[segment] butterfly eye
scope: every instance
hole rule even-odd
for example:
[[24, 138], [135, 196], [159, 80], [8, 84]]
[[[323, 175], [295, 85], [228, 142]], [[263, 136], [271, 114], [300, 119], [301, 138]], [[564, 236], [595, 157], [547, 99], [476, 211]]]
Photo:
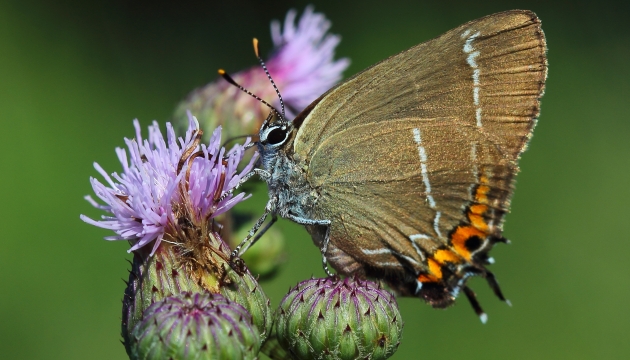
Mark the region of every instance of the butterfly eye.
[[266, 138], [267, 143], [271, 144], [272, 145], [276, 145], [282, 143], [286, 140], [288, 134], [287, 130], [280, 127], [276, 127], [268, 132]]

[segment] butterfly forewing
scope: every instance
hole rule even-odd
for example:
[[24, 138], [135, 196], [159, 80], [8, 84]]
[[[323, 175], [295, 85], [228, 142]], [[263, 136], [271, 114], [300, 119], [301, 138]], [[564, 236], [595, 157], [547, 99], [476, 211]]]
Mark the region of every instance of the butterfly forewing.
[[[518, 158], [528, 142], [537, 117], [546, 75], [545, 41], [538, 18], [531, 12], [515, 10], [482, 18], [463, 25], [439, 37], [391, 57], [362, 72], [322, 96], [293, 121], [298, 130], [293, 142], [292, 157], [307, 170], [308, 181], [321, 195], [311, 214], [315, 218], [332, 220], [329, 251], [344, 254], [332, 265], [343, 272], [363, 271], [385, 277], [402, 293], [409, 293], [412, 285], [396, 286], [390, 274], [427, 283], [440, 284], [449, 294], [443, 299], [430, 294], [423, 297], [438, 307], [446, 305], [472, 269], [483, 274], [488, 252], [494, 240], [500, 238], [503, 215], [507, 212]], [[313, 235], [321, 238], [321, 233], [311, 228]]]

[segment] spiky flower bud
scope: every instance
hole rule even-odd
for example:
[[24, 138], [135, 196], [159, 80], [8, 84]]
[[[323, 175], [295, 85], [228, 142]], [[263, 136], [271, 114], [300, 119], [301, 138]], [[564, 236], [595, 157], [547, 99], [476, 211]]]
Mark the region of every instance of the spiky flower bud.
[[167, 297], [145, 309], [143, 320], [136, 324], [131, 334], [131, 359], [179, 359], [183, 360], [224, 359], [255, 359], [260, 346], [260, 335], [257, 328], [253, 324], [251, 315], [239, 304], [228, 300], [220, 294], [200, 294], [180, 293], [176, 296]]
[[313, 279], [301, 282], [287, 294], [281, 303], [277, 312], [275, 328], [279, 343], [297, 359], [370, 359], [375, 360], [388, 358], [397, 350], [401, 337], [403, 325], [396, 301], [392, 294], [382, 289], [374, 282], [353, 278], [340, 279], [336, 276], [322, 279]]

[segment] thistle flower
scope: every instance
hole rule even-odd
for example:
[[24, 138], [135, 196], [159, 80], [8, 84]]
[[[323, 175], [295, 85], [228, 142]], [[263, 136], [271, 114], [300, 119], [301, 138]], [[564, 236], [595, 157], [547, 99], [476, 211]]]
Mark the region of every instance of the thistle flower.
[[143, 140], [138, 120], [134, 121], [136, 139], [125, 139], [129, 152], [129, 162], [126, 151], [117, 147], [116, 152], [123, 167], [123, 174], [114, 173], [111, 177], [95, 162], [94, 167], [105, 179], [109, 187], [92, 177], [90, 181], [96, 194], [107, 205], [100, 205], [89, 196], [85, 198], [95, 207], [109, 213], [113, 216], [103, 216], [99, 222], [81, 214], [81, 219], [89, 224], [114, 231], [117, 235], [105, 237], [106, 240], [129, 240], [132, 244], [129, 253], [152, 243], [152, 255], [164, 240], [173, 243], [188, 243], [190, 239], [186, 237], [189, 223], [195, 224], [207, 232], [213, 227], [212, 219], [225, 212], [247, 197], [244, 193], [233, 195], [231, 190], [253, 167], [257, 156], [253, 157], [243, 170], [237, 173], [237, 167], [244, 155], [245, 145], [236, 145], [228, 152], [220, 147], [221, 129], [216, 128], [208, 145], [199, 145], [201, 134], [197, 120], [189, 113], [189, 127], [184, 138], [176, 138], [173, 127], [167, 123], [167, 139], [165, 140], [156, 121], [149, 128], [149, 138]]
[[286, 349], [297, 359], [386, 359], [396, 351], [400, 342], [403, 324], [394, 296], [373, 282], [356, 278], [341, 279], [337, 277], [307, 280], [300, 283], [288, 293], [282, 301], [276, 314], [275, 333], [281, 346]]
[[[274, 47], [271, 55], [266, 61], [267, 67], [284, 99], [288, 118], [292, 118], [312, 102], [342, 79], [342, 73], [349, 65], [349, 60], [345, 58], [334, 60], [335, 49], [340, 41], [340, 36], [327, 33], [331, 24], [322, 13], [315, 13], [312, 6], [308, 6], [296, 24], [297, 11], [289, 10], [282, 27], [279, 21], [272, 21], [271, 26], [271, 34]], [[255, 99], [242, 92], [222, 79], [190, 92], [186, 99], [180, 103], [175, 112], [175, 123], [184, 124], [185, 114], [189, 110], [198, 117], [203, 125], [210, 128], [220, 125], [224, 126], [228, 137], [257, 133], [261, 123], [269, 112], [268, 108]], [[266, 100], [278, 107], [279, 102], [275, 92], [262, 68], [257, 65], [251, 68], [231, 75], [237, 82], [261, 98]]]
[[258, 330], [252, 323], [251, 315], [239, 304], [228, 300], [221, 295], [182, 293], [175, 297], [168, 297], [146, 309], [144, 319], [135, 326], [132, 333], [133, 344], [130, 359], [252, 359], [256, 358], [260, 345], [260, 336]]
[[184, 138], [176, 138], [173, 127], [167, 123], [167, 136], [165, 141], [156, 122], [150, 126], [148, 139], [142, 139], [138, 122], [134, 122], [136, 129], [136, 139], [126, 141], [129, 154], [120, 148], [116, 151], [123, 167], [123, 173], [109, 175], [96, 163], [95, 167], [106, 180], [107, 186], [92, 177], [91, 182], [95, 193], [106, 205], [100, 205], [89, 196], [85, 198], [96, 207], [109, 213], [98, 221], [81, 214], [81, 219], [90, 224], [115, 231], [116, 235], [105, 238], [109, 240], [129, 240], [134, 257], [123, 304], [123, 335], [126, 347], [130, 352], [130, 333], [136, 324], [143, 319], [145, 310], [154, 303], [183, 292], [221, 293], [228, 299], [239, 302], [252, 314], [262, 340], [266, 339], [271, 327], [269, 300], [244, 264], [234, 271], [229, 248], [219, 236], [220, 226], [213, 220], [250, 195], [234, 194], [234, 188], [253, 167], [256, 154], [239, 173], [237, 169], [249, 140], [243, 145], [235, 145], [229, 152], [220, 146], [221, 134], [220, 129], [215, 130], [208, 145], [199, 145], [201, 134], [197, 120], [189, 114], [189, 127]]

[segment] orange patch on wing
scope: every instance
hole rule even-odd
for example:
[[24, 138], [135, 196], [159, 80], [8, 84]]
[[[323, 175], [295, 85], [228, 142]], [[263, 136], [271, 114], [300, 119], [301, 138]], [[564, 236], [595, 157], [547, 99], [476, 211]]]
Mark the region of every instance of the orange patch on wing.
[[488, 225], [482, 215], [474, 214], [473, 213], [469, 213], [468, 218], [472, 225], [473, 226], [477, 229], [484, 232], [485, 234], [488, 230]]
[[477, 237], [482, 240], [486, 238], [489, 232], [489, 226], [483, 215], [489, 210], [488, 192], [492, 189], [488, 186], [489, 180], [487, 176], [483, 175], [479, 177], [479, 184], [476, 189], [473, 198], [473, 203], [469, 206], [466, 215], [471, 225], [460, 225], [451, 233], [450, 237], [452, 248], [458, 255], [470, 262], [472, 255], [470, 250], [466, 246], [467, 241], [473, 237]]
[[461, 258], [456, 254], [449, 250], [443, 249], [437, 251], [436, 252], [433, 256], [433, 260], [434, 258], [438, 263], [443, 264], [446, 262], [454, 263], [458, 263], [461, 262]]
[[[442, 269], [441, 269], [443, 261], [449, 261], [446, 259], [453, 259], [459, 261], [457, 255], [448, 250], [438, 250], [434, 256], [437, 258], [428, 258], [427, 261], [428, 266], [429, 274], [422, 274], [418, 275], [417, 280], [422, 283], [435, 282], [440, 282], [443, 276]], [[451, 255], [447, 255], [448, 252]]]
[[473, 226], [458, 226], [451, 236], [451, 242], [454, 249], [458, 254], [464, 258], [469, 261], [471, 260], [471, 255], [470, 251], [466, 247], [466, 242], [470, 237], [476, 236], [482, 239], [486, 237], [486, 233], [480, 230]]
[[488, 207], [487, 205], [477, 204], [473, 204], [475, 205], [471, 205], [469, 209], [470, 213], [478, 215], [481, 215], [487, 211]]
[[422, 283], [437, 282], [439, 282], [439, 279], [432, 275], [420, 274], [416, 279]]
[[433, 274], [436, 278], [441, 279], [442, 277], [442, 273], [441, 266], [438, 262], [431, 258], [429, 258], [427, 262], [428, 262], [428, 265], [430, 273]]
[[486, 204], [488, 200], [487, 197], [488, 192], [490, 191], [490, 187], [486, 185], [479, 185], [476, 192], [475, 193], [475, 201], [481, 204]]

